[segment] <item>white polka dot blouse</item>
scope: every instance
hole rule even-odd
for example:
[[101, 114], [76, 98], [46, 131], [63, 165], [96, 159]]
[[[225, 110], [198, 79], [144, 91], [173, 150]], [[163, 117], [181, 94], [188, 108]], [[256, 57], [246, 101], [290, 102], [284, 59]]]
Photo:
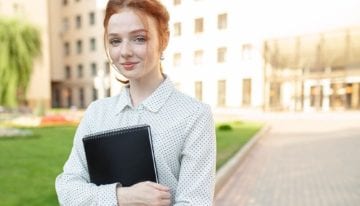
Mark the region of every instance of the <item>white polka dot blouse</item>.
[[160, 184], [168, 186], [171, 190], [172, 200], [171, 205], [180, 206], [190, 205], [196, 206], [212, 205], [215, 181], [216, 147], [215, 128], [211, 110], [209, 106], [176, 90], [171, 80], [167, 77], [152, 94], [136, 107], [132, 106], [128, 87], [124, 87], [117, 96], [97, 100], [89, 105], [77, 129], [70, 155], [64, 166], [63, 171], [56, 179], [56, 190], [60, 205], [92, 205], [117, 206], [116, 189], [116, 183], [97, 186], [89, 182], [89, 177], [82, 139], [85, 135], [102, 131], [141, 124], [148, 124], [151, 128], [155, 158]]

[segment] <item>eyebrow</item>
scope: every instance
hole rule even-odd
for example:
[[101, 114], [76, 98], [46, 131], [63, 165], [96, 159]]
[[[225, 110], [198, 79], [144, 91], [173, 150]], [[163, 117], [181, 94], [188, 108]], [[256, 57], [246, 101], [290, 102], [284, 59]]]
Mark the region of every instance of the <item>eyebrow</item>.
[[[144, 29], [136, 29], [138, 30], [134, 30], [129, 33], [132, 34], [132, 35], [138, 33], [143, 32], [148, 33], [148, 30]], [[118, 36], [118, 33], [109, 33], [108, 36]]]

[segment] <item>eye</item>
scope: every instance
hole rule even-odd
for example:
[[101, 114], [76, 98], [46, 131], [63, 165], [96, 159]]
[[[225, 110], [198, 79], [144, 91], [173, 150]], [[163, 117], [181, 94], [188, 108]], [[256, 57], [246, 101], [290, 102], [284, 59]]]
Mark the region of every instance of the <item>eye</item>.
[[110, 39], [109, 42], [113, 47], [115, 47], [119, 46], [122, 41], [119, 39]]
[[146, 37], [142, 35], [137, 35], [139, 36], [135, 36], [133, 40], [135, 42], [141, 44], [145, 43], [147, 40], [147, 38]]

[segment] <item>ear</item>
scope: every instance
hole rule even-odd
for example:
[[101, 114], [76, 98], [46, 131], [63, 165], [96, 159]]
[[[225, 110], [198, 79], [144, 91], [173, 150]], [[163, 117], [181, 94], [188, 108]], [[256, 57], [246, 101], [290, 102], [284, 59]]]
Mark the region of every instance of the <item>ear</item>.
[[161, 51], [162, 52], [167, 48], [169, 40], [170, 33], [168, 30], [165, 35], [164, 33], [164, 38], [162, 42], [162, 46]]

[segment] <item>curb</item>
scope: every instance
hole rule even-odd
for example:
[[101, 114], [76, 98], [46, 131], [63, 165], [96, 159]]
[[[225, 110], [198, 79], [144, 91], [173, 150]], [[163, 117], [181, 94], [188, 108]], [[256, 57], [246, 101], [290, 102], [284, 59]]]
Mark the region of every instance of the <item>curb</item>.
[[232, 158], [228, 160], [228, 162], [224, 165], [217, 171], [216, 178], [215, 195], [219, 192], [226, 183], [231, 176], [235, 171], [241, 162], [245, 157], [250, 150], [256, 143], [259, 139], [265, 135], [270, 129], [270, 125], [266, 124], [265, 125], [260, 131], [255, 134], [253, 138], [244, 145]]

